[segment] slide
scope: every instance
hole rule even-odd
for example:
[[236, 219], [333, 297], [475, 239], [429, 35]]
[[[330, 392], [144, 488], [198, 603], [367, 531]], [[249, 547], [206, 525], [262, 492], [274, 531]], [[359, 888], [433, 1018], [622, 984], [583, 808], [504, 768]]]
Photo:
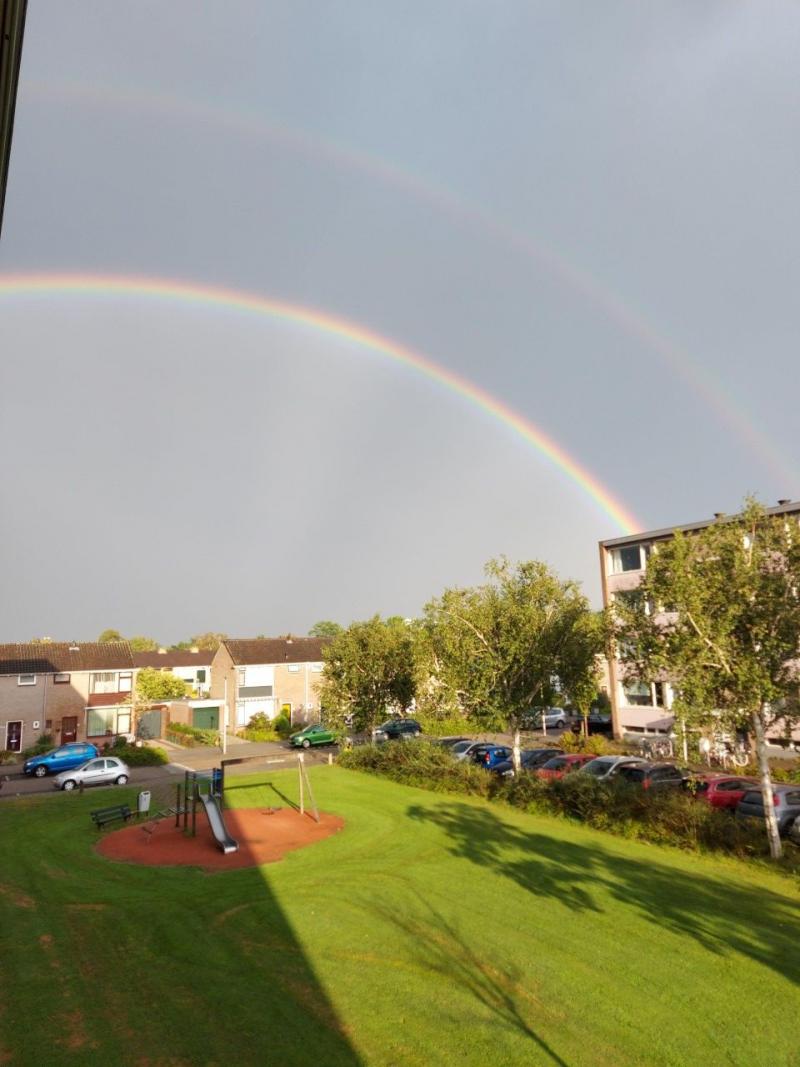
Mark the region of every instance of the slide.
[[225, 854], [238, 851], [238, 843], [228, 834], [222, 814], [215, 798], [209, 795], [200, 794], [200, 799], [204, 806], [212, 832], [221, 849]]

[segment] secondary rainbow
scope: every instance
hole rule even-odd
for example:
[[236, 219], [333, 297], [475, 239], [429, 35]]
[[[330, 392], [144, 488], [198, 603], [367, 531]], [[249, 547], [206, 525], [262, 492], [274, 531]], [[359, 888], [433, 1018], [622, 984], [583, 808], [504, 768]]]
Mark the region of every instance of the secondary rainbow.
[[125, 296], [175, 302], [259, 315], [295, 324], [344, 339], [360, 347], [383, 355], [409, 367], [460, 396], [504, 424], [549, 460], [574, 483], [581, 488], [622, 532], [627, 534], [643, 528], [643, 524], [604, 486], [557, 443], [534, 424], [479, 386], [421, 354], [364, 326], [316, 309], [269, 298], [252, 292], [156, 277], [62, 273], [33, 273], [29, 274], [0, 274], [0, 298], [43, 295], [69, 295], [98, 297]]

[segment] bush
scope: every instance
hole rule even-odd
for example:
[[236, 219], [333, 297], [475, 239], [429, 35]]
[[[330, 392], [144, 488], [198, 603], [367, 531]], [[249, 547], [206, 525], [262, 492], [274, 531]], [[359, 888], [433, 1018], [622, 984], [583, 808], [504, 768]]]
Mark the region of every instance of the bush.
[[570, 732], [564, 732], [559, 740], [558, 745], [567, 753], [591, 753], [595, 755], [608, 755], [620, 751], [620, 746], [611, 741], [601, 734], [590, 734], [587, 738], [582, 734], [574, 734]]
[[458, 736], [470, 731], [470, 726], [462, 717], [455, 715], [447, 717], [437, 717], [418, 713], [415, 717], [420, 724], [423, 734], [435, 737], [449, 737]]
[[35, 744], [24, 750], [19, 754], [14, 754], [17, 758], [21, 757], [26, 759], [34, 756], [43, 754], [49, 751], [55, 747], [52, 735], [44, 733], [42, 733]]
[[130, 766], [154, 766], [167, 764], [169, 760], [168, 754], [161, 748], [145, 746], [139, 747], [130, 745], [123, 740], [123, 744], [113, 743], [112, 748], [113, 754], [121, 759]]
[[245, 740], [256, 743], [261, 742], [275, 742], [279, 740], [278, 736], [273, 729], [254, 729], [249, 726], [241, 730], [237, 731], [237, 735]]
[[0, 765], [9, 764], [13, 764], [19, 762], [22, 754], [8, 750], [2, 750], [0, 753]]
[[380, 745], [361, 745], [340, 753], [338, 761], [343, 767], [379, 774], [401, 783], [420, 786], [439, 792], [453, 792], [485, 796], [489, 795], [491, 783], [489, 774], [475, 765], [456, 761], [447, 749], [427, 741], [408, 741], [386, 742]]
[[289, 717], [281, 712], [272, 722], [272, 727], [275, 732], [280, 738], [285, 739], [289, 737], [293, 730]]
[[219, 735], [217, 731], [200, 729], [180, 723], [170, 723], [167, 728], [167, 739], [176, 744], [192, 747], [196, 745], [207, 745], [214, 746], [219, 744]]

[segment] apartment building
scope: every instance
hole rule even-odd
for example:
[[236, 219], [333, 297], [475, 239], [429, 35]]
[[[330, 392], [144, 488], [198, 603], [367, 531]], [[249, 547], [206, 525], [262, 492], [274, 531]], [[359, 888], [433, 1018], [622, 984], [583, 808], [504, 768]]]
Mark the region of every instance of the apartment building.
[[42, 644], [0, 644], [0, 747], [12, 752], [19, 752], [34, 743], [42, 733], [51, 734], [56, 744], [79, 740], [97, 741], [131, 732], [132, 694], [134, 679], [134, 663], [128, 642], [70, 644], [53, 642]]
[[327, 639], [286, 637], [282, 638], [226, 639], [220, 646], [213, 659], [210, 697], [227, 704], [229, 731], [246, 727], [254, 713], [263, 712], [271, 719], [284, 712], [293, 724], [318, 720], [320, 711], [318, 686], [323, 666], [323, 650]]
[[[669, 732], [675, 723], [671, 710], [674, 694], [669, 678], [639, 679], [616, 658], [611, 658], [608, 663], [609, 687], [615, 735], [648, 732]], [[600, 568], [604, 607], [608, 606], [637, 587], [642, 580], [649, 556], [661, 542], [668, 540], [678, 531], [689, 533], [704, 529], [721, 516], [715, 514], [714, 518], [675, 527], [660, 529], [599, 542]], [[800, 520], [800, 501], [779, 500], [777, 506], [766, 509], [768, 515], [782, 515]]]

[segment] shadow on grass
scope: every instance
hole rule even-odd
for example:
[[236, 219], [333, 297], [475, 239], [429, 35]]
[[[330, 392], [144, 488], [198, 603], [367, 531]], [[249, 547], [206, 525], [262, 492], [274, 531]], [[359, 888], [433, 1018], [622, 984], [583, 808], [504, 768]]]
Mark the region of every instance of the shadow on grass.
[[[364, 902], [364, 907], [401, 931], [417, 949], [416, 964], [422, 969], [471, 994], [488, 1012], [499, 1028], [510, 1028], [534, 1043], [558, 1067], [569, 1066], [532, 1027], [530, 1020], [542, 1006], [526, 987], [525, 977], [520, 970], [504, 961], [494, 960], [486, 946], [481, 947], [480, 953], [475, 951], [453, 923], [448, 921], [431, 903], [418, 897], [418, 914], [402, 913], [371, 902]], [[466, 1020], [460, 1018], [452, 1020], [458, 1026], [463, 1026]]]
[[693, 874], [659, 862], [657, 849], [646, 859], [631, 859], [604, 847], [600, 833], [589, 846], [542, 833], [527, 833], [488, 809], [457, 802], [435, 807], [415, 805], [407, 809], [410, 818], [440, 826], [451, 840], [450, 853], [508, 877], [532, 895], [555, 898], [571, 911], [603, 911], [600, 901], [606, 894], [637, 911], [646, 921], [682, 936], [689, 936], [714, 955], [743, 954], [800, 985], [800, 905], [770, 890], [741, 885], [706, 874]]

